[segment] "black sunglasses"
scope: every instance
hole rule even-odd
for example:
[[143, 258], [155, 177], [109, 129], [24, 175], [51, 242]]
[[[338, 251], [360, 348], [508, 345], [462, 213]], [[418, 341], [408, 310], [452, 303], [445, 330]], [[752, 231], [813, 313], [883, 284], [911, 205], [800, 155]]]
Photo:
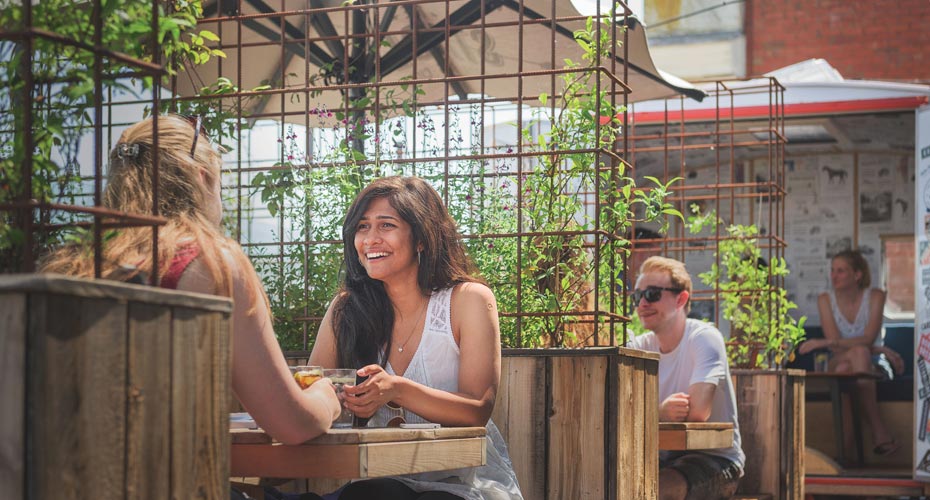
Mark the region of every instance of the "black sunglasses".
[[642, 298], [645, 298], [647, 302], [654, 303], [660, 300], [661, 298], [662, 291], [669, 291], [678, 294], [684, 290], [680, 288], [672, 288], [653, 286], [648, 286], [645, 290], [636, 289], [632, 294], [633, 304], [639, 304]]
[[201, 135], [207, 136], [206, 130], [203, 126], [203, 120], [201, 115], [193, 116], [179, 115], [191, 124], [194, 130], [194, 136], [190, 152], [191, 158], [194, 158], [195, 153], [200, 134]]
[[390, 427], [395, 428], [399, 427], [406, 422], [404, 410], [401, 406], [397, 404], [392, 401], [386, 403], [387, 409], [391, 412], [393, 416], [387, 421], [386, 427]]

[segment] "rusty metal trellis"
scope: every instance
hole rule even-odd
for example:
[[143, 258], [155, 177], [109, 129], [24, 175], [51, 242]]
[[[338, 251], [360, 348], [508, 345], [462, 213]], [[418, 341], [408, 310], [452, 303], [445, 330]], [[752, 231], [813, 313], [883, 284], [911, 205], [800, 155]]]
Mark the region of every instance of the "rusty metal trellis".
[[[34, 22], [32, 1], [20, 3], [22, 24], [16, 29], [0, 32], [0, 42], [12, 43], [21, 54], [20, 73], [23, 80], [21, 95], [10, 97], [19, 109], [9, 109], [2, 112], [17, 116], [13, 130], [4, 130], [23, 151], [19, 172], [22, 184], [10, 201], [0, 204], [0, 211], [9, 215], [12, 226], [23, 234], [17, 263], [8, 263], [7, 271], [34, 272], [37, 258], [45, 251], [44, 238], [49, 232], [76, 227], [91, 227], [93, 231], [94, 275], [99, 278], [102, 266], [103, 230], [134, 226], [148, 226], [152, 228], [153, 254], [153, 268], [157, 268], [158, 227], [167, 221], [158, 215], [158, 137], [155, 123], [153, 184], [153, 205], [151, 214], [130, 214], [102, 207], [101, 197], [103, 189], [103, 164], [107, 149], [104, 140], [107, 129], [113, 125], [104, 118], [104, 111], [113, 105], [104, 89], [104, 83], [150, 76], [154, 82], [150, 109], [159, 109], [159, 82], [166, 73], [157, 60], [150, 62], [132, 57], [104, 45], [103, 1], [94, 0], [86, 7], [91, 10], [92, 31], [88, 40], [70, 38], [36, 26]], [[74, 110], [43, 108], [43, 97], [39, 92], [33, 62], [36, 40], [44, 40], [63, 47], [67, 46], [92, 54], [93, 64], [90, 70], [94, 85], [93, 102], [93, 172], [89, 180], [94, 183], [90, 202], [60, 203], [34, 195], [35, 174], [33, 157], [36, 115], [42, 112], [74, 113]], [[129, 70], [117, 75], [106, 73], [104, 69], [110, 60], [125, 66]], [[159, 3], [152, 2], [151, 31], [157, 33], [159, 24]], [[40, 83], [47, 85], [70, 83], [67, 79], [44, 75]], [[150, 54], [158, 54], [156, 37], [149, 37]], [[51, 222], [53, 213], [72, 214], [56, 223]], [[91, 221], [81, 220], [80, 215], [90, 215]], [[79, 183], [87, 178], [71, 181]], [[150, 279], [157, 279], [154, 272]]]

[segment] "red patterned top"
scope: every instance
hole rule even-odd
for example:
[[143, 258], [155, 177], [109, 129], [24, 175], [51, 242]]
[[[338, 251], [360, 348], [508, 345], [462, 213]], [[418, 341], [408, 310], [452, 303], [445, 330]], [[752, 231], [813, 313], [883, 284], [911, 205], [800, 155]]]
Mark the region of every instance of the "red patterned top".
[[200, 252], [199, 246], [195, 244], [191, 244], [180, 247], [177, 251], [167, 271], [161, 280], [160, 287], [168, 289], [177, 289], [178, 283], [183, 273], [193, 260], [199, 256]]

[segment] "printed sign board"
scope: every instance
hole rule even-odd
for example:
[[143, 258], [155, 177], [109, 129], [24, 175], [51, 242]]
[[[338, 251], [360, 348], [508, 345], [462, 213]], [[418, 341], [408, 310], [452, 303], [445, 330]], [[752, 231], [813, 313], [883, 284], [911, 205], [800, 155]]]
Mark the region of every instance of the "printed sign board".
[[920, 281], [915, 288], [915, 360], [914, 407], [915, 437], [913, 462], [914, 466], [914, 479], [930, 482], [930, 400], [930, 316], [930, 294], [924, 298], [922, 290], [930, 290], [930, 106], [923, 106], [916, 111], [915, 157], [915, 175], [916, 227], [927, 229], [915, 231], [915, 244], [918, 257], [915, 261], [915, 279]]

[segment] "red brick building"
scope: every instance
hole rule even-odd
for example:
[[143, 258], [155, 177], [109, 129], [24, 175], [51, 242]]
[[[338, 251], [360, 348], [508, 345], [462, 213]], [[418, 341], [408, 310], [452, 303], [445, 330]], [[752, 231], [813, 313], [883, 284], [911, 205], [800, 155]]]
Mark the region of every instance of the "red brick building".
[[731, 0], [646, 0], [639, 3], [646, 26], [653, 57], [662, 69], [691, 81], [756, 77], [776, 69], [814, 58], [825, 60], [846, 79], [890, 81], [912, 83], [930, 83], [930, 0], [746, 0], [742, 2]]
[[930, 0], [784, 0], [777, 2], [754, 0], [746, 0], [745, 5], [746, 75], [755, 76], [810, 58], [824, 58], [847, 79], [863, 79], [926, 83], [930, 82]]

